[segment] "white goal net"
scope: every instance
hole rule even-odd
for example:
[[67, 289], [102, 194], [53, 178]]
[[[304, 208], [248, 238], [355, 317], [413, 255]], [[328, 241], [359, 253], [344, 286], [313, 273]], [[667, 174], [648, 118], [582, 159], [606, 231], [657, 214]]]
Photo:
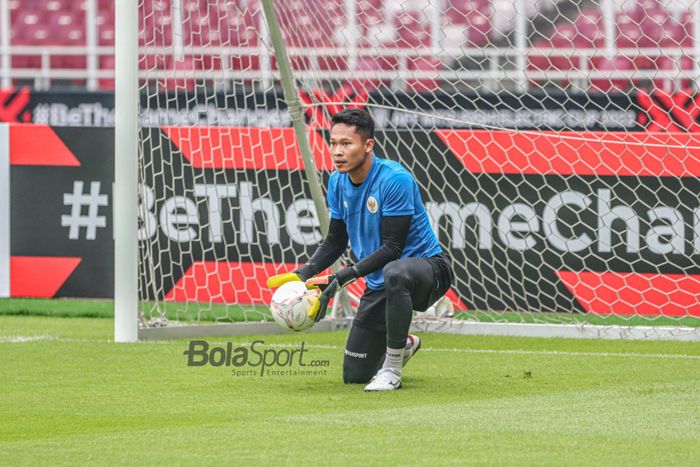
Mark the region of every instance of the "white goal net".
[[[696, 326], [700, 313], [700, 107], [696, 90], [700, 72], [699, 2], [641, 0], [637, 1], [439, 0], [272, 0], [304, 109], [309, 139], [323, 185], [332, 170], [326, 141], [331, 115], [350, 106], [368, 108], [377, 124], [377, 154], [405, 164], [417, 178], [434, 229], [451, 256], [457, 279], [448, 297], [455, 320], [494, 322]], [[264, 285], [266, 276], [293, 268], [307, 259], [322, 238], [319, 217], [312, 201], [270, 37], [270, 31], [259, 0], [154, 0], [140, 3], [140, 287], [143, 323], [266, 321], [270, 292]]]

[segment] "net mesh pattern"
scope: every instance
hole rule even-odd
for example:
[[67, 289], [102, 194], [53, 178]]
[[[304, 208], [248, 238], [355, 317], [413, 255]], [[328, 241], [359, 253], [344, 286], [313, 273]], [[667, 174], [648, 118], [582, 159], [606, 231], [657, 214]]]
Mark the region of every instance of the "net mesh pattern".
[[[304, 109], [310, 141], [323, 186], [333, 169], [326, 146], [331, 115], [352, 106], [369, 109], [377, 125], [377, 155], [402, 162], [416, 177], [434, 230], [451, 257], [457, 278], [448, 298], [453, 308], [487, 320], [561, 322], [582, 316], [618, 317], [622, 322], [690, 319], [700, 317], [700, 192], [695, 83], [699, 73], [694, 48], [698, 17], [689, 3], [562, 1], [416, 0], [394, 1], [294, 0], [273, 2]], [[143, 1], [140, 7], [141, 133], [140, 161], [141, 231], [140, 283], [144, 321], [166, 317], [171, 321], [251, 321], [267, 319], [265, 276], [294, 268], [308, 258], [323, 237], [309, 191], [262, 8], [258, 0]]]

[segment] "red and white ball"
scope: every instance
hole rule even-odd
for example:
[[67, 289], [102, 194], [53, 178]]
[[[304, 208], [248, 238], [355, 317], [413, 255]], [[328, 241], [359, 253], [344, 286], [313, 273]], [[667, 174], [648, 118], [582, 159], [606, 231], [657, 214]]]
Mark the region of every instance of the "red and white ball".
[[303, 331], [313, 326], [314, 320], [308, 316], [308, 314], [313, 304], [311, 299], [318, 294], [318, 290], [308, 290], [304, 282], [298, 281], [288, 282], [277, 288], [273, 295], [270, 307], [271, 313], [275, 321], [282, 327], [294, 331]]

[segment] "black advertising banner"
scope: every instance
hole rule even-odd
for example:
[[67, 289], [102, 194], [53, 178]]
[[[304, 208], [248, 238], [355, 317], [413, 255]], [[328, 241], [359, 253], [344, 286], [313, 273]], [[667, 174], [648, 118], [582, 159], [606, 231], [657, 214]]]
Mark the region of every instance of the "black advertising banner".
[[11, 195], [10, 200], [11, 252], [11, 295], [41, 297], [113, 297], [113, 252], [111, 204], [114, 173], [114, 130], [106, 128], [55, 128], [38, 125], [10, 125], [10, 155]]
[[[455, 304], [473, 309], [551, 311], [682, 316], [700, 314], [700, 138], [688, 133], [517, 132], [453, 129], [429, 131], [407, 130], [377, 132], [377, 153], [405, 164], [417, 178], [432, 223], [451, 255], [458, 280], [450, 295]], [[302, 177], [302, 165], [291, 128], [162, 127], [144, 130], [145, 151], [151, 156], [145, 165], [140, 236], [142, 252], [156, 275], [148, 280], [148, 297], [168, 300], [263, 304], [270, 296], [263, 283], [268, 275], [303, 262], [321, 239], [310, 193]], [[16, 263], [36, 261], [31, 275], [26, 273], [26, 291], [38, 286], [45, 296], [103, 297], [112, 294], [111, 186], [113, 179], [112, 130], [36, 127], [40, 133], [20, 135], [14, 125], [11, 130], [13, 291]], [[326, 131], [309, 130], [317, 164], [327, 178], [331, 170]], [[59, 261], [65, 278], [42, 274], [42, 263]], [[37, 141], [43, 141], [43, 156], [28, 156]]]
[[[390, 129], [450, 128], [543, 130], [564, 131], [643, 131], [644, 127], [638, 123], [639, 109], [634, 100], [627, 95], [542, 93], [518, 94], [504, 92], [488, 94], [440, 94], [419, 96], [401, 93], [371, 95], [369, 109], [380, 127]], [[401, 111], [396, 109], [405, 109], [409, 111]]]
[[[306, 113], [307, 121], [313, 128], [327, 128], [330, 117], [343, 105], [366, 107], [373, 115], [379, 128], [390, 129], [446, 128], [543, 130], [560, 131], [700, 131], [700, 95], [685, 92], [667, 93], [663, 91], [646, 92], [573, 94], [536, 91], [524, 94], [506, 92], [489, 94], [459, 93], [450, 94], [356, 93], [349, 89], [342, 88], [333, 92], [321, 89], [300, 91], [301, 100], [307, 105]], [[141, 122], [142, 127], [159, 127], [165, 125], [291, 127], [291, 120], [281, 93], [212, 93], [193, 95], [161, 95], [143, 96]], [[55, 92], [35, 91], [25, 86], [0, 90], [0, 122], [30, 122], [53, 126], [110, 127], [114, 126], [114, 94], [109, 92]]]
[[37, 91], [27, 86], [0, 89], [0, 122], [7, 123], [32, 123], [56, 126], [100, 127], [114, 127], [114, 93], [100, 92], [72, 92], [50, 91]]

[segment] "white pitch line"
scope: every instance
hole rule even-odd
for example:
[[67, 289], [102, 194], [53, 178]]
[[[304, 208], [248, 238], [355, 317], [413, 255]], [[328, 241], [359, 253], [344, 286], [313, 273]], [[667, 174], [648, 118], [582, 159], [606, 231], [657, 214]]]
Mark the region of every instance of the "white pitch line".
[[0, 343], [21, 343], [37, 341], [57, 340], [51, 336], [47, 335], [36, 335], [34, 336], [0, 336]]
[[420, 350], [442, 352], [443, 351], [462, 353], [504, 354], [521, 355], [573, 356], [594, 357], [622, 357], [645, 358], [678, 359], [696, 359], [700, 360], [700, 355], [674, 354], [653, 354], [633, 353], [591, 352], [548, 351], [511, 350], [497, 349], [454, 349], [427, 348]]
[[[421, 352], [441, 352], [450, 353], [520, 355], [549, 356], [584, 357], [633, 358], [675, 359], [688, 360], [700, 360], [700, 355], [674, 354], [623, 353], [605, 352], [575, 352], [551, 350], [542, 350], [538, 351], [518, 349], [470, 349], [448, 348], [428, 348], [422, 347]], [[110, 339], [85, 339], [61, 338], [48, 335], [37, 335], [35, 336], [0, 336], [0, 343], [22, 343], [42, 341], [77, 343], [115, 343]], [[343, 346], [316, 344], [309, 344], [305, 346], [310, 349], [345, 350]], [[224, 341], [218, 340], [206, 340], [211, 345], [219, 345], [231, 342], [238, 346], [252, 345], [252, 342], [244, 342]], [[180, 344], [172, 340], [162, 340], [160, 341], [146, 341], [135, 343], [139, 345], [166, 344]], [[299, 344], [291, 343], [285, 344], [279, 343], [264, 343], [268, 347], [288, 348]]]
[[[495, 354], [518, 355], [557, 356], [584, 357], [654, 358], [663, 359], [679, 359], [700, 360], [700, 355], [676, 354], [657, 354], [631, 353], [593, 352], [584, 352], [550, 351], [545, 350], [539, 351], [534, 351], [518, 349], [511, 350], [501, 349], [469, 349], [447, 348], [427, 348], [423, 347], [420, 351], [435, 352], [460, 353], [473, 354]], [[311, 349], [337, 350], [342, 351], [345, 347], [333, 345], [311, 344], [305, 346]], [[288, 348], [297, 344], [266, 343], [266, 346], [271, 347]], [[218, 345], [225, 344], [233, 341], [209, 340], [209, 344], [214, 345]], [[253, 342], [234, 342], [235, 345], [242, 346], [250, 345]]]
[[[700, 360], [700, 355], [674, 354], [653, 354], [631, 353], [591, 352], [546, 351], [548, 350], [534, 351], [517, 349], [513, 350], [499, 349], [469, 349], [447, 348], [427, 348], [423, 347], [420, 351], [433, 352], [445, 352], [456, 353], [479, 354], [498, 354], [521, 355], [555, 356], [610, 357], [658, 358], [665, 359], [696, 359]], [[336, 350], [343, 350], [344, 347], [329, 345], [313, 345], [308, 345], [309, 348], [314, 348]], [[266, 344], [271, 347], [289, 347], [291, 344]], [[246, 345], [245, 343], [238, 345]]]

